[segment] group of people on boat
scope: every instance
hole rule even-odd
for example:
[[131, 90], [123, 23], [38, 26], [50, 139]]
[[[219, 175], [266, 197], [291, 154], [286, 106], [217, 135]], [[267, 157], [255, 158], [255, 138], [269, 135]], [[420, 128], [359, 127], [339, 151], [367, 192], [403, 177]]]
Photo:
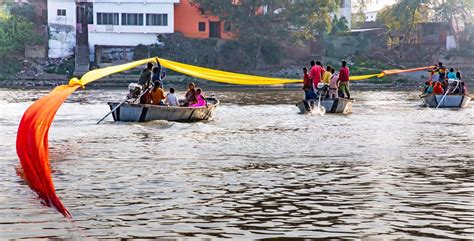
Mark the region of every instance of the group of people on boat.
[[312, 60], [310, 63], [311, 67], [309, 73], [307, 68], [303, 68], [304, 79], [303, 84], [303, 89], [305, 93], [305, 100], [312, 100], [320, 98], [324, 99], [351, 98], [350, 95], [349, 83], [350, 71], [348, 67], [346, 61], [342, 61], [340, 70], [336, 73], [336, 69], [329, 65], [328, 64], [325, 68], [320, 61], [316, 61]]
[[462, 75], [459, 69], [455, 72], [454, 68], [448, 68], [444, 66], [442, 62], [438, 62], [433, 69], [429, 71], [430, 73], [430, 77], [425, 83], [422, 90], [423, 94], [428, 94], [445, 95], [443, 94], [452, 95], [462, 95], [467, 94], [467, 87], [466, 83], [462, 80]]
[[176, 96], [174, 88], [170, 88], [168, 93], [166, 94], [163, 87], [163, 80], [166, 75], [162, 70], [160, 63], [157, 60], [157, 66], [154, 66], [153, 63], [148, 63], [146, 68], [141, 72], [138, 82], [140, 89], [139, 98], [140, 96], [140, 104], [149, 104], [165, 106], [186, 107], [197, 107], [206, 106], [207, 102], [203, 94], [201, 89], [196, 87], [194, 83], [188, 83], [188, 89], [184, 97], [180, 99]]

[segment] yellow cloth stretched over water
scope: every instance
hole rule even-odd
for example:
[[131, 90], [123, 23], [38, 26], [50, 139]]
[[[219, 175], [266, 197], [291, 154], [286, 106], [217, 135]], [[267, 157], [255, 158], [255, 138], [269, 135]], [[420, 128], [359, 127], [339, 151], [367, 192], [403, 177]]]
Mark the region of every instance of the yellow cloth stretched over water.
[[[91, 82], [112, 74], [121, 72], [152, 62], [156, 63], [158, 59], [160, 63], [164, 67], [180, 73], [203, 79], [222, 83], [244, 85], [275, 85], [295, 83], [301, 83], [302, 79], [295, 79], [279, 78], [256, 76], [244, 74], [223, 71], [190, 65], [160, 58], [149, 58], [130, 63], [93, 70], [87, 73], [79, 80], [75, 78], [71, 80], [69, 84], [70, 86], [79, 85], [83, 86]], [[431, 69], [432, 66], [413, 69], [399, 70], [386, 70], [379, 74], [375, 74], [356, 76], [351, 76], [349, 80], [356, 81], [365, 80], [370, 78], [379, 77], [379, 78], [387, 75]]]

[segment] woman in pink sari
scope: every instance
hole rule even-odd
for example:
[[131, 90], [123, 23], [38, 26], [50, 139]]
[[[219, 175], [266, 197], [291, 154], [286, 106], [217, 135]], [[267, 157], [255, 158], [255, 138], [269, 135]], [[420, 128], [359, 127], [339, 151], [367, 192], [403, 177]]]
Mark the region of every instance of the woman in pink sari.
[[202, 94], [202, 91], [199, 87], [196, 91], [196, 95], [197, 103], [190, 106], [193, 107], [197, 107], [206, 106], [207, 104], [207, 102]]

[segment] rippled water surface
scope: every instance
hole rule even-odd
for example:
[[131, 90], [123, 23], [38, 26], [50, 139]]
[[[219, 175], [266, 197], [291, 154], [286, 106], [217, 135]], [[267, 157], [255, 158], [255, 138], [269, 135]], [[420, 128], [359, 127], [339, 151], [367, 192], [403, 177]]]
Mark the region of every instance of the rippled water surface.
[[60, 237], [65, 238], [141, 238], [162, 237], [182, 239], [188, 237], [254, 239], [284, 237], [289, 238], [363, 238], [367, 237], [432, 239], [441, 238], [474, 238], [474, 107], [461, 110], [437, 110], [422, 108], [416, 92], [355, 92], [354, 114], [348, 116], [332, 115], [319, 116], [299, 115], [294, 104], [301, 96], [301, 92], [292, 90], [238, 91], [210, 91], [224, 102], [218, 109], [214, 121], [190, 124], [159, 121], [147, 123], [113, 123], [110, 118], [101, 125], [94, 125], [108, 110], [105, 101], [122, 99], [123, 90], [89, 90], [76, 92], [60, 110], [50, 131], [50, 153], [54, 179], [58, 194], [73, 215], [73, 221], [66, 220], [53, 209], [43, 206], [37, 197], [14, 172], [19, 162], [15, 152], [16, 129], [21, 115], [33, 101], [48, 92], [41, 90], [0, 90], [0, 238]]

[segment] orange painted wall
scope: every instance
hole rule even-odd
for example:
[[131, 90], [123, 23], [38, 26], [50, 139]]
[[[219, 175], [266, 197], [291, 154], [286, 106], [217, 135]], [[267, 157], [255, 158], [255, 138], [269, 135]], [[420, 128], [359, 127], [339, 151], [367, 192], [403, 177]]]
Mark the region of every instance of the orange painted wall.
[[[174, 5], [174, 22], [175, 32], [180, 32], [185, 36], [191, 38], [209, 38], [209, 32], [210, 28], [209, 23], [211, 21], [219, 21], [219, 17], [213, 16], [201, 15], [199, 8], [194, 5], [190, 3], [190, 0], [180, 0], [180, 3]], [[221, 22], [220, 33], [222, 39], [233, 39], [233, 34], [229, 32], [224, 32], [224, 22]], [[205, 31], [199, 31], [199, 22], [205, 22], [206, 26]]]

